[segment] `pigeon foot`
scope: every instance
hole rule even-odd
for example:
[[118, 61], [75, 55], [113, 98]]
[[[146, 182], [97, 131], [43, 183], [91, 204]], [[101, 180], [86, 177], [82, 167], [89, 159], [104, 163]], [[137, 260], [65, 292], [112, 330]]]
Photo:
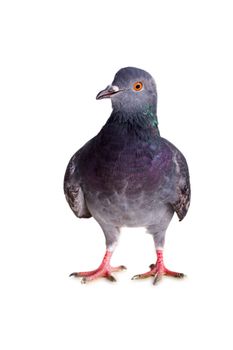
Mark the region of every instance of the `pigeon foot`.
[[105, 255], [101, 264], [97, 269], [89, 271], [81, 272], [75, 272], [70, 274], [70, 276], [77, 277], [82, 277], [81, 283], [84, 284], [88, 282], [102, 277], [107, 279], [112, 282], [116, 282], [116, 278], [110, 273], [115, 272], [122, 271], [126, 269], [126, 267], [122, 265], [121, 266], [115, 267], [110, 266], [110, 259], [112, 254], [113, 253], [107, 250]]
[[167, 269], [164, 264], [163, 259], [163, 252], [162, 250], [158, 250], [156, 251], [157, 255], [157, 259], [156, 264], [151, 264], [150, 267], [150, 271], [147, 272], [142, 274], [135, 275], [132, 279], [133, 280], [140, 279], [144, 279], [150, 277], [154, 277], [153, 285], [154, 283], [154, 285], [161, 280], [164, 275], [170, 276], [178, 278], [182, 278], [186, 276], [182, 273], [172, 271]]

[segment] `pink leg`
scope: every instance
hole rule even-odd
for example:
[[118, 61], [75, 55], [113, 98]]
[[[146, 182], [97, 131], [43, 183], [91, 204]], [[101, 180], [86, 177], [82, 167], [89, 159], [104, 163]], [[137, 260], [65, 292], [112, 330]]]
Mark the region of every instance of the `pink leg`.
[[147, 278], [152, 276], [155, 277], [153, 283], [154, 284], [156, 284], [160, 279], [161, 281], [162, 276], [165, 275], [174, 277], [181, 278], [185, 276], [183, 273], [175, 272], [167, 269], [164, 264], [163, 257], [163, 250], [158, 250], [160, 249], [156, 250], [157, 258], [156, 264], [154, 264], [150, 265], [150, 271], [147, 272], [142, 274], [136, 275], [131, 279], [142, 279]]
[[100, 265], [97, 269], [91, 271], [81, 272], [75, 272], [71, 274], [70, 275], [70, 276], [79, 277], [83, 277], [81, 281], [81, 283], [86, 283], [87, 281], [91, 281], [98, 278], [102, 277], [106, 278], [111, 281], [116, 281], [115, 277], [110, 274], [113, 272], [121, 271], [126, 269], [125, 266], [111, 267], [110, 262], [111, 257], [113, 253], [112, 251], [106, 250], [105, 256], [104, 257]]

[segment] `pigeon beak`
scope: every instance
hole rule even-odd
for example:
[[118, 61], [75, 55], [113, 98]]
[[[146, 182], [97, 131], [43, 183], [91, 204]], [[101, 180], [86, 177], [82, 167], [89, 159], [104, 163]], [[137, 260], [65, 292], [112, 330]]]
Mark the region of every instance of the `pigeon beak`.
[[113, 95], [121, 91], [118, 86], [110, 85], [106, 87], [107, 88], [101, 91], [97, 94], [96, 99], [99, 100], [105, 98], [109, 98]]

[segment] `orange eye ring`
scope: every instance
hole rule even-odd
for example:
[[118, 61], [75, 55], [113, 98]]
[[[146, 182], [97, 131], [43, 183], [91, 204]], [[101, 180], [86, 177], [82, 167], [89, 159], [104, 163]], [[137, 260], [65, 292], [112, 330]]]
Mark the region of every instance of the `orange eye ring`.
[[141, 82], [135, 82], [133, 86], [133, 89], [136, 91], [141, 91], [143, 87], [143, 83]]

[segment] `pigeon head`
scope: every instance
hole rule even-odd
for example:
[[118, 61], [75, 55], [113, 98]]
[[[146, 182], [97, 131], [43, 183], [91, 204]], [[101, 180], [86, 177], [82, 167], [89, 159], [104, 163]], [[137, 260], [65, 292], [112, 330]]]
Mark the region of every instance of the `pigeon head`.
[[113, 110], [118, 111], [125, 113], [152, 113], [156, 116], [157, 96], [156, 87], [155, 82], [152, 76], [144, 70], [132, 67], [127, 67], [121, 69], [117, 72], [111, 85], [109, 85], [103, 90], [98, 93], [96, 99], [111, 98]]

